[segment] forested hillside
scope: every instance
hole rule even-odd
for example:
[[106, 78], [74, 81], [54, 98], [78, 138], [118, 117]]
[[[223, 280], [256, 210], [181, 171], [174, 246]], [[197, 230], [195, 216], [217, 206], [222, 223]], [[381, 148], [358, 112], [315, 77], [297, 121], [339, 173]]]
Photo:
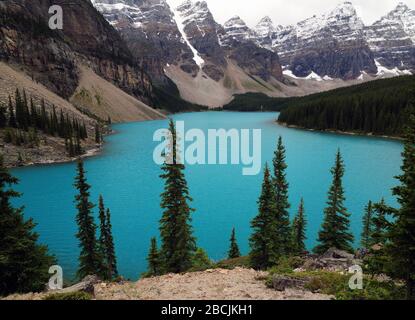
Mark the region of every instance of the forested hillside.
[[303, 127], [308, 129], [346, 131], [383, 135], [398, 136], [402, 135], [402, 128], [406, 118], [406, 111], [415, 93], [415, 76], [404, 76], [395, 78], [379, 80], [350, 87], [333, 90], [292, 100], [285, 104], [279, 116], [278, 121], [287, 125]]

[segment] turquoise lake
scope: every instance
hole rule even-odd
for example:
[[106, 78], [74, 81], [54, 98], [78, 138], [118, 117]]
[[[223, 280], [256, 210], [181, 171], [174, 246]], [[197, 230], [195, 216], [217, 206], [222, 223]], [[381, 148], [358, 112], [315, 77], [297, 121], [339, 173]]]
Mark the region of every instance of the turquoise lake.
[[[262, 162], [271, 162], [278, 135], [282, 135], [287, 151], [287, 175], [290, 185], [291, 215], [295, 214], [301, 197], [304, 197], [307, 219], [307, 244], [310, 249], [315, 245], [317, 234], [321, 224], [327, 193], [331, 180], [330, 169], [333, 165], [336, 149], [341, 148], [346, 167], [344, 182], [347, 208], [351, 214], [351, 226], [358, 246], [363, 208], [369, 199], [377, 201], [384, 197], [391, 206], [396, 204], [390, 190], [397, 183], [394, 177], [400, 172], [402, 144], [396, 141], [377, 138], [320, 133], [286, 128], [276, 124], [277, 113], [204, 112], [174, 115], [174, 120], [183, 120], [187, 129], [196, 128], [206, 131], [210, 129], [262, 129]], [[153, 142], [154, 130], [168, 126], [166, 120], [113, 125], [116, 134], [106, 137], [106, 144], [102, 154], [85, 160], [88, 182], [92, 185], [91, 200], [97, 204], [99, 193], [104, 196], [106, 206], [111, 209], [113, 229], [120, 274], [127, 278], [136, 279], [146, 270], [146, 258], [151, 237], [158, 235], [158, 222], [161, 216], [160, 195], [163, 189], [163, 182], [159, 177], [160, 167], [153, 162], [153, 151], [159, 142]], [[262, 173], [256, 176], [242, 176], [242, 165], [199, 165], [186, 167], [186, 175], [193, 200], [192, 207], [196, 209], [192, 222], [198, 245], [206, 250], [213, 261], [226, 258], [232, 227], [236, 228], [238, 242], [244, 255], [249, 251], [250, 222], [257, 212], [257, 202], [262, 180]], [[57, 257], [66, 278], [73, 278], [77, 267], [78, 249], [76, 234], [73, 181], [75, 176], [75, 163], [19, 168], [11, 171], [21, 180], [17, 190], [24, 194], [15, 204], [25, 205], [25, 216], [35, 218], [41, 242], [46, 243]]]

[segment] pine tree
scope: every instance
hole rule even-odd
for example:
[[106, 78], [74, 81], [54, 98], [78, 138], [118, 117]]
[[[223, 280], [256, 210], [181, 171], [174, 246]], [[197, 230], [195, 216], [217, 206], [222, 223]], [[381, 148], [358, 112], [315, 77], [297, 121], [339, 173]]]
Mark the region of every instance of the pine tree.
[[369, 201], [366, 207], [365, 206], [365, 210], [362, 221], [363, 225], [363, 228], [361, 236], [361, 244], [362, 248], [366, 248], [367, 250], [370, 246], [372, 241], [373, 223], [372, 225], [373, 220], [372, 216], [373, 212], [372, 201]]
[[106, 249], [106, 256], [107, 264], [109, 272], [108, 273], [112, 279], [118, 276], [117, 260], [116, 257], [115, 250], [114, 241], [112, 233], [111, 214], [110, 209], [107, 208], [106, 213], [106, 241], [105, 245]]
[[324, 219], [318, 240], [320, 244], [313, 250], [320, 255], [332, 247], [351, 252], [353, 251], [352, 243], [354, 238], [349, 229], [349, 217], [350, 215], [344, 205], [345, 198], [342, 180], [345, 169], [340, 150], [336, 153], [336, 159], [335, 164], [331, 171], [333, 178], [332, 184], [328, 193], [327, 207], [324, 211]]
[[100, 129], [98, 124], [96, 124], [95, 129], [95, 142], [98, 144], [102, 143], [101, 142], [101, 136]]
[[372, 276], [376, 274], [386, 273], [389, 268], [389, 264], [390, 260], [387, 251], [387, 246], [391, 225], [386, 216], [393, 215], [394, 209], [386, 205], [384, 198], [380, 202], [373, 205], [373, 212], [371, 220], [372, 228], [368, 244], [369, 246], [369, 254], [366, 260], [367, 270]]
[[230, 241], [230, 248], [228, 254], [228, 258], [231, 259], [238, 258], [241, 256], [239, 248], [237, 243], [236, 236], [235, 228], [233, 228], [232, 231]]
[[10, 95], [9, 97], [9, 126], [13, 128], [17, 128], [17, 124], [16, 119], [12, 102]]
[[285, 148], [282, 141], [281, 135], [278, 140], [277, 149], [274, 154], [273, 164], [274, 170], [274, 176], [273, 183], [275, 190], [275, 198], [276, 212], [275, 210], [276, 217], [277, 229], [275, 235], [275, 250], [277, 250], [276, 254], [281, 257], [289, 253], [289, 245], [291, 236], [290, 227], [289, 211], [290, 205], [288, 201], [288, 189], [289, 185], [286, 178], [286, 171], [287, 167], [285, 159]]
[[267, 269], [276, 263], [279, 257], [275, 253], [275, 239], [276, 227], [275, 212], [276, 208], [275, 199], [275, 193], [268, 165], [266, 165], [264, 171], [264, 176], [262, 186], [261, 194], [258, 201], [258, 215], [252, 220], [251, 225], [253, 232], [250, 238], [250, 245], [251, 249], [250, 254], [250, 258], [252, 266], [257, 269]]
[[148, 273], [146, 273], [150, 276], [154, 276], [161, 275], [162, 273], [162, 267], [161, 263], [160, 256], [157, 246], [157, 241], [155, 237], [151, 239], [151, 241], [149, 253], [147, 258], [148, 264]]
[[407, 299], [415, 299], [415, 115], [413, 103], [406, 127], [405, 132], [404, 150], [402, 154], [403, 160], [402, 168], [402, 174], [396, 178], [400, 181], [400, 185], [393, 189], [393, 194], [397, 196], [398, 203], [400, 204], [400, 208], [395, 214], [395, 222], [391, 231], [391, 246], [390, 251], [392, 260], [396, 267], [394, 268], [398, 274], [406, 283]]
[[78, 230], [77, 237], [79, 241], [80, 252], [79, 261], [78, 277], [82, 278], [88, 275], [97, 274], [100, 270], [102, 264], [100, 258], [96, 237], [96, 227], [92, 211], [94, 205], [89, 200], [90, 193], [89, 192], [90, 186], [87, 182], [85, 174], [83, 162], [79, 158], [77, 165], [77, 174], [74, 185], [78, 191], [78, 193], [75, 197], [76, 207], [78, 211], [76, 218], [76, 221], [78, 225]]
[[0, 155], [0, 296], [14, 293], [35, 292], [43, 290], [45, 284], [49, 278], [48, 270], [50, 266], [56, 264], [55, 258], [49, 255], [47, 247], [42, 245], [37, 244], [38, 236], [33, 230], [35, 225], [32, 219], [25, 220], [23, 214], [23, 208], [14, 208], [11, 203], [12, 199], [20, 196], [20, 194], [12, 189], [12, 186], [18, 183], [18, 179], [12, 176], [4, 166], [2, 157]]
[[98, 242], [98, 246], [100, 257], [101, 264], [99, 273], [102, 278], [107, 280], [111, 279], [111, 277], [107, 260], [106, 239], [107, 235], [106, 234], [107, 230], [106, 225], [106, 214], [104, 202], [102, 195], [100, 195], [98, 203], [99, 219], [100, 225], [99, 223], [100, 232]]
[[194, 210], [187, 204], [192, 200], [190, 196], [186, 180], [183, 172], [185, 168], [178, 157], [176, 148], [179, 142], [177, 138], [175, 127], [171, 119], [169, 126], [171, 135], [169, 152], [166, 155], [166, 160], [162, 168], [164, 172], [160, 177], [165, 180], [165, 186], [164, 191], [161, 196], [161, 208], [164, 209], [160, 223], [160, 234], [162, 242], [161, 249], [165, 272], [179, 273], [187, 270], [192, 267], [192, 256], [196, 249], [196, 244], [191, 225], [191, 214]]
[[292, 228], [292, 236], [291, 254], [295, 255], [299, 255], [303, 254], [306, 250], [305, 242], [306, 238], [306, 232], [305, 234], [306, 224], [304, 204], [304, 200], [301, 199], [297, 214], [293, 221]]
[[6, 109], [2, 106], [0, 106], [0, 128], [4, 128], [7, 124]]

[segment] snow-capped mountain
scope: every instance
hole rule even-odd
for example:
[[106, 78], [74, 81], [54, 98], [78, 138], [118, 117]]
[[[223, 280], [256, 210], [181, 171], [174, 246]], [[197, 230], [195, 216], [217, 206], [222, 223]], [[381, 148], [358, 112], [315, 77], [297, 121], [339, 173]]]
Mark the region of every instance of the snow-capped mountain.
[[218, 35], [221, 31], [222, 27], [215, 21], [205, 1], [186, 1], [182, 4], [173, 10], [176, 22], [179, 27], [185, 40], [194, 53], [194, 57], [198, 64], [209, 77], [217, 81], [221, 79], [224, 75], [224, 69], [226, 66], [225, 54], [219, 42]]
[[285, 94], [280, 92], [281, 87], [297, 81], [314, 81], [313, 87], [317, 82], [324, 86], [336, 86], [336, 79], [351, 80], [369, 80], [375, 77], [403, 75], [408, 74], [415, 69], [415, 13], [404, 4], [400, 4], [391, 12], [370, 26], [365, 26], [352, 3], [348, 1], [341, 3], [325, 13], [308, 18], [293, 25], [285, 26], [276, 24], [267, 16], [261, 19], [256, 26], [251, 29], [240, 16], [234, 16], [222, 25], [216, 22], [206, 1], [187, 0], [177, 7], [171, 7], [166, 0], [90, 0], [94, 5], [121, 34], [126, 41], [133, 54], [157, 84], [171, 83], [170, 79], [179, 86], [189, 80], [179, 72], [189, 75], [195, 80], [195, 87], [185, 89], [192, 98], [195, 90], [202, 90], [206, 84], [198, 83], [214, 80], [207, 85], [233, 91], [270, 90], [276, 95]]
[[[279, 53], [282, 63], [288, 65], [293, 74], [299, 77], [306, 77], [314, 72], [322, 77], [327, 76], [334, 78], [352, 79], [358, 77], [364, 71], [370, 74], [376, 72], [376, 66], [371, 52], [364, 38], [364, 23], [358, 16], [356, 11], [351, 2], [344, 2], [327, 13], [320, 15], [315, 15], [292, 26], [278, 27], [271, 37], [271, 48]], [[259, 39], [258, 44], [263, 43]]]
[[195, 61], [193, 52], [186, 42], [181, 31], [180, 31], [173, 12], [168, 4], [165, 0], [91, 0], [94, 6], [102, 13], [106, 20], [118, 30], [126, 41], [131, 51], [140, 61], [145, 70], [151, 75], [155, 83], [166, 84], [170, 81], [164, 75], [164, 69], [167, 64], [180, 64], [180, 67], [188, 73], [194, 75], [198, 73], [199, 67]]
[[399, 68], [400, 70], [411, 69], [415, 68], [415, 40], [414, 36], [415, 32], [415, 11], [410, 9], [405, 4], [400, 3], [397, 7], [372, 25], [365, 28], [365, 37], [379, 64], [389, 68]]
[[239, 16], [235, 16], [230, 19], [224, 23], [223, 28], [224, 28], [223, 32], [220, 36], [220, 41], [222, 46], [232, 47], [236, 42], [242, 42], [246, 40], [250, 39], [252, 32], [243, 20]]

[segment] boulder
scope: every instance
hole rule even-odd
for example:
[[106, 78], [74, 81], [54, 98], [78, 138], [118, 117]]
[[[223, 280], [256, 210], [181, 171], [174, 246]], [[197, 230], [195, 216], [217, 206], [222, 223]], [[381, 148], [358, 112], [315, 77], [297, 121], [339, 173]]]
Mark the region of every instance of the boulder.
[[99, 279], [96, 275], [90, 275], [85, 277], [82, 281], [72, 286], [65, 288], [61, 290], [55, 291], [55, 293], [65, 293], [82, 292], [86, 292], [90, 294], [94, 295], [94, 286], [101, 281]]
[[281, 275], [274, 275], [271, 281], [271, 287], [278, 291], [284, 291], [287, 289], [303, 289], [306, 283], [307, 283], [307, 279], [300, 279], [298, 278]]
[[354, 255], [349, 253], [345, 251], [340, 250], [335, 248], [330, 248], [320, 257], [323, 259], [348, 259], [350, 260], [354, 259]]

